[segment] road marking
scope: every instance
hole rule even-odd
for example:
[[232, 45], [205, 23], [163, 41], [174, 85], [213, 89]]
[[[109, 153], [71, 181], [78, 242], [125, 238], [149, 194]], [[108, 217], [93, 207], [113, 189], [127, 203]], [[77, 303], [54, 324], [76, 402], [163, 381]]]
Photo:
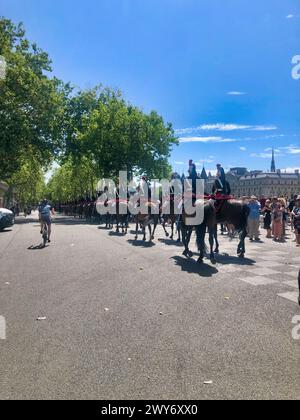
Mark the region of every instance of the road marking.
[[263, 276], [268, 276], [277, 275], [278, 273], [279, 272], [268, 268], [255, 268], [253, 269], [246, 269], [248, 272], [254, 275]]
[[276, 295], [278, 296], [291, 301], [295, 303], [298, 303], [298, 292], [288, 292], [284, 293], [278, 294]]
[[266, 278], [268, 277], [259, 276], [255, 276], [253, 277], [244, 278], [240, 278], [238, 279], [244, 282], [245, 282], [254, 286], [261, 286], [274, 284], [279, 282]]
[[283, 284], [287, 285], [294, 288], [298, 289], [298, 281], [296, 280], [292, 280], [294, 281], [285, 281]]

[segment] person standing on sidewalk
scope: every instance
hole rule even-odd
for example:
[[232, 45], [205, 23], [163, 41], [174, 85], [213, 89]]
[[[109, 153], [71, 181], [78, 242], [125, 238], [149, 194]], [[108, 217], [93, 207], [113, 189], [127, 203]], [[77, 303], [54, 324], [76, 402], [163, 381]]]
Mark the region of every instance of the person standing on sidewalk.
[[248, 234], [251, 242], [252, 241], [254, 240], [259, 241], [260, 231], [259, 233], [260, 220], [260, 216], [261, 206], [256, 197], [252, 196], [248, 205], [250, 212], [248, 219]]

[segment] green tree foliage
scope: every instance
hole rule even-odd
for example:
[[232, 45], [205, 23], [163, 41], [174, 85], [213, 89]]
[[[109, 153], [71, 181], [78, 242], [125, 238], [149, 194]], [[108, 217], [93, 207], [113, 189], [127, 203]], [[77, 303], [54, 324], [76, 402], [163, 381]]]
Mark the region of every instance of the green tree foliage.
[[36, 159], [34, 154], [29, 149], [24, 157], [20, 157], [19, 168], [10, 179], [10, 184], [13, 185], [13, 192], [18, 202], [21, 206], [30, 205], [34, 205], [42, 199], [45, 189], [45, 179], [44, 172], [41, 167], [39, 163]]
[[45, 195], [54, 202], [64, 202], [73, 201], [81, 197], [92, 196], [96, 191], [97, 181], [98, 181], [95, 175], [95, 168], [92, 162], [87, 157], [83, 157], [75, 162], [70, 158], [60, 167], [55, 170], [48, 184], [47, 183]]
[[29, 146], [36, 159], [41, 164], [47, 164], [61, 149], [62, 130], [64, 126], [65, 100], [68, 93], [68, 87], [55, 78], [50, 79], [48, 74], [51, 70], [51, 63], [47, 54], [38, 48], [36, 44], [30, 44], [25, 37], [25, 32], [21, 24], [16, 26], [9, 20], [0, 17], [0, 54], [5, 58], [7, 65], [6, 79], [0, 81], [0, 179], [7, 180], [20, 168]]
[[[126, 102], [120, 91], [98, 86], [91, 90], [76, 91], [69, 85], [50, 77], [51, 69], [51, 62], [47, 54], [26, 39], [22, 24], [17, 26], [5, 18], [0, 18], [0, 55], [4, 56], [7, 63], [6, 79], [0, 81], [0, 179], [16, 186], [20, 198], [22, 188], [24, 189], [23, 200], [39, 196], [40, 186], [40, 176], [51, 162], [56, 161], [61, 165], [55, 172], [47, 187], [47, 191], [55, 200], [62, 201], [74, 199], [87, 194], [93, 194], [98, 180], [102, 178], [117, 178], [119, 170], [127, 170], [130, 176], [144, 174], [151, 178], [161, 178], [170, 176], [171, 168], [168, 161], [172, 147], [177, 143], [171, 124], [166, 125], [161, 117], [154, 110], [149, 114]], [[28, 186], [32, 181], [32, 192]], [[28, 175], [33, 170], [32, 177]]]
[[154, 111], [147, 115], [138, 108], [126, 103], [119, 91], [98, 88], [92, 91], [79, 93], [77, 97], [73, 99], [73, 103], [84, 107], [85, 111], [81, 109], [78, 116], [78, 108], [76, 115], [76, 122], [72, 123], [72, 128], [77, 127], [68, 141], [67, 153], [77, 156], [82, 155], [89, 156], [96, 166], [97, 177], [117, 177], [120, 170], [127, 170], [131, 174], [135, 173], [146, 174], [150, 177], [160, 178], [169, 175], [171, 169], [168, 162], [172, 146], [177, 143], [171, 124], [165, 126], [163, 119]]

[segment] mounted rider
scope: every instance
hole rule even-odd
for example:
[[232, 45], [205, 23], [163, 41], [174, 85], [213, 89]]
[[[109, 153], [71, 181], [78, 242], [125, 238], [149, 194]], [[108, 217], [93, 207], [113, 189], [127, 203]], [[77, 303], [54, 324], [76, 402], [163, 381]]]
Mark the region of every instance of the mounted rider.
[[217, 196], [220, 196], [221, 200], [223, 198], [227, 198], [231, 193], [231, 188], [229, 183], [226, 178], [225, 172], [221, 164], [217, 164], [217, 177], [215, 181], [211, 192]]

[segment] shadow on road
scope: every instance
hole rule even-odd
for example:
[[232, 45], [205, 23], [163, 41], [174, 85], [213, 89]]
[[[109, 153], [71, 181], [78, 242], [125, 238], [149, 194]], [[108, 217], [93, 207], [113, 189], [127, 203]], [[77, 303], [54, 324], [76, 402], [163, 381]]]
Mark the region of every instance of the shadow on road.
[[127, 242], [133, 246], [138, 247], [147, 248], [151, 248], [157, 245], [153, 242], [146, 241], [140, 240], [128, 240]]
[[99, 224], [97, 220], [79, 219], [72, 218], [66, 217], [58, 217], [60, 216], [53, 218], [53, 223], [57, 225], [73, 226], [74, 225], [97, 225]]
[[190, 274], [197, 274], [202, 277], [211, 277], [216, 274], [218, 273], [218, 272], [217, 268], [212, 266], [205, 263], [200, 264], [196, 261], [193, 259], [187, 259], [184, 257], [178, 256], [174, 256], [176, 257], [172, 257], [172, 258], [175, 262], [177, 266], [181, 267], [181, 270]]
[[0, 234], [5, 233], [13, 232], [12, 231], [12, 229], [6, 229], [4, 230], [0, 230]]
[[125, 237], [126, 235], [125, 233], [113, 231], [110, 231], [109, 234], [109, 236], [116, 237]]
[[215, 254], [215, 257], [218, 264], [227, 265], [231, 265], [233, 264], [243, 266], [251, 266], [255, 265], [256, 261], [252, 259], [246, 258], [240, 258], [237, 256], [230, 256], [229, 254], [225, 253], [221, 254]]
[[35, 246], [33, 245], [27, 248], [29, 250], [34, 250], [32, 251], [37, 250], [41, 250], [46, 248], [50, 246], [48, 245], [47, 244], [44, 248], [43, 244], [40, 244]]
[[183, 245], [181, 241], [179, 243], [177, 240], [167, 239], [158, 239], [159, 241], [160, 242], [168, 246], [177, 246], [182, 248], [183, 246]]

